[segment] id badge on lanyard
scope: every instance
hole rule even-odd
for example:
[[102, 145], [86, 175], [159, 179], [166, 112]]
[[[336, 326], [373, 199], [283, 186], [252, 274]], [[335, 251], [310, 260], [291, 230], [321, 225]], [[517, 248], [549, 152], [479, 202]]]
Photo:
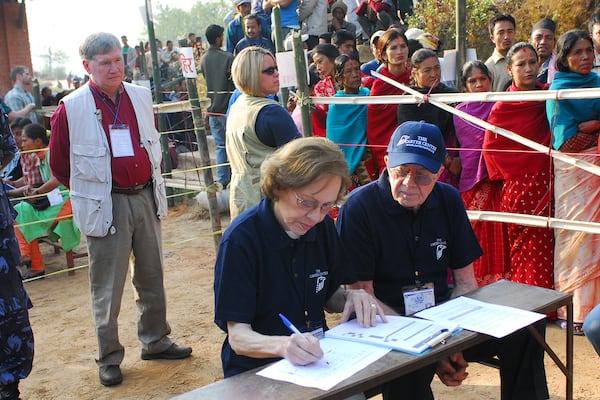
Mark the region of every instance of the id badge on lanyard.
[[435, 306], [434, 284], [431, 282], [423, 284], [417, 281], [415, 285], [406, 286], [402, 288], [405, 307], [405, 315], [409, 316], [430, 307]]
[[109, 127], [109, 131], [111, 143], [111, 148], [113, 157], [129, 157], [134, 156], [134, 152], [133, 145], [131, 138], [131, 133], [128, 125], [124, 124], [110, 124]]

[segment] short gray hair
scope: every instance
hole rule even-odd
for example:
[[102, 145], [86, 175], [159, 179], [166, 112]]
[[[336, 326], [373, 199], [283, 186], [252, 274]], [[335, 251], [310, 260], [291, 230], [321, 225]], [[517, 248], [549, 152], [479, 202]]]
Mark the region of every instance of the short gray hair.
[[105, 54], [116, 48], [121, 49], [121, 44], [118, 38], [110, 33], [102, 32], [98, 32], [90, 35], [84, 39], [79, 48], [79, 53], [82, 60], [90, 61], [95, 55], [101, 54]]

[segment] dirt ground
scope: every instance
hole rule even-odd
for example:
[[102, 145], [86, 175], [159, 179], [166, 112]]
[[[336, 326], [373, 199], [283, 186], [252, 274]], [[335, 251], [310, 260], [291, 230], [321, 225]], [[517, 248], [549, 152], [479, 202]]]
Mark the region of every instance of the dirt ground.
[[[168, 301], [168, 318], [171, 325], [173, 338], [177, 343], [193, 346], [193, 354], [189, 359], [177, 361], [142, 361], [137, 340], [135, 320], [136, 310], [131, 285], [126, 285], [120, 317], [120, 337], [125, 349], [125, 358], [121, 366], [124, 378], [122, 385], [106, 388], [99, 384], [97, 368], [94, 361], [97, 351], [90, 306], [88, 282], [87, 258], [77, 259], [75, 264], [82, 267], [72, 277], [60, 271], [66, 266], [64, 254], [54, 255], [50, 246], [42, 245], [48, 272], [57, 271], [41, 281], [27, 282], [26, 287], [34, 304], [30, 317], [35, 336], [35, 355], [33, 371], [21, 384], [22, 399], [79, 399], [166, 399], [221, 379], [220, 350], [224, 335], [213, 323], [213, 268], [215, 253], [209, 219], [197, 206], [182, 205], [171, 209], [169, 217], [163, 223], [163, 233], [165, 269], [165, 283]], [[436, 379], [433, 385], [437, 399], [500, 399], [498, 372], [494, 369], [477, 364], [470, 364], [468, 378], [460, 388], [446, 388]], [[584, 337], [574, 337], [575, 359], [574, 398], [580, 400], [600, 399], [600, 359]], [[552, 399], [565, 399], [565, 380], [550, 358], [546, 357], [548, 384]], [[552, 324], [547, 330], [547, 340], [564, 358], [565, 341], [563, 332]], [[229, 222], [225, 217], [223, 227]]]

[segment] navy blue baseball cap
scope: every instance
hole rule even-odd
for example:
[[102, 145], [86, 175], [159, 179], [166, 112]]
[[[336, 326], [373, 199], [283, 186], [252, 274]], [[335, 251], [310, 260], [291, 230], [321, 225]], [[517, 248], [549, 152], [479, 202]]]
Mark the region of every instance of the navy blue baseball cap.
[[417, 164], [422, 166], [434, 174], [438, 172], [446, 157], [446, 151], [444, 141], [441, 132], [437, 126], [423, 121], [406, 121], [395, 130], [388, 145], [388, 167], [393, 168], [400, 165], [409, 164]]

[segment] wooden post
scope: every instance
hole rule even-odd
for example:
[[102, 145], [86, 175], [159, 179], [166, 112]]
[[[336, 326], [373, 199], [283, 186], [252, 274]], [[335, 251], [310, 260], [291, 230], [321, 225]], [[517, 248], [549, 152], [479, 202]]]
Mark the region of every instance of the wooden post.
[[[161, 104], [163, 100], [162, 90], [160, 78], [160, 65], [158, 61], [152, 13], [151, 4], [151, 0], [145, 0], [147, 25], [153, 66], [153, 77], [155, 101], [156, 104]], [[166, 130], [164, 116], [163, 114], [158, 114], [158, 122], [161, 141], [163, 163], [165, 172], [167, 178], [171, 177], [172, 168], [168, 145], [168, 136], [161, 133]], [[170, 207], [174, 206], [174, 201], [172, 196], [173, 192], [173, 188], [167, 187], [166, 189], [166, 193], [168, 197], [168, 206]]]
[[[209, 189], [213, 187], [213, 177], [212, 170], [208, 168], [211, 164], [210, 156], [204, 126], [204, 120], [202, 114], [201, 106], [197, 88], [197, 80], [194, 78], [186, 78], [186, 82], [192, 114], [196, 139], [198, 143], [198, 150], [200, 157], [201, 166], [204, 167], [203, 172], [203, 179], [207, 189], [207, 196], [209, 207], [209, 212], [211, 219], [212, 232], [220, 232], [222, 229], [216, 192]], [[214, 233], [213, 238], [215, 247], [215, 251], [218, 251], [219, 246], [222, 235], [221, 233]], [[187, 46], [182, 39], [179, 43], [181, 48]]]
[[466, 0], [456, 0], [456, 51], [457, 49], [456, 58], [456, 71], [455, 78], [456, 82], [455, 85], [459, 90], [461, 87], [461, 75], [462, 67], [466, 61]]
[[310, 114], [310, 108], [307, 78], [307, 74], [304, 51], [302, 43], [300, 30], [293, 33], [293, 46], [295, 65], [297, 84], [297, 88], [298, 100], [303, 100], [295, 106], [301, 106], [303, 136], [308, 137], [313, 136], [312, 129], [312, 122]]
[[[280, 6], [278, 5], [272, 8], [273, 29], [273, 33], [275, 40], [275, 44], [276, 52], [285, 52], [284, 43], [284, 39], [282, 36]], [[289, 95], [289, 91], [288, 88], [280, 88], [281, 96], [281, 103], [284, 108], [286, 107]]]

